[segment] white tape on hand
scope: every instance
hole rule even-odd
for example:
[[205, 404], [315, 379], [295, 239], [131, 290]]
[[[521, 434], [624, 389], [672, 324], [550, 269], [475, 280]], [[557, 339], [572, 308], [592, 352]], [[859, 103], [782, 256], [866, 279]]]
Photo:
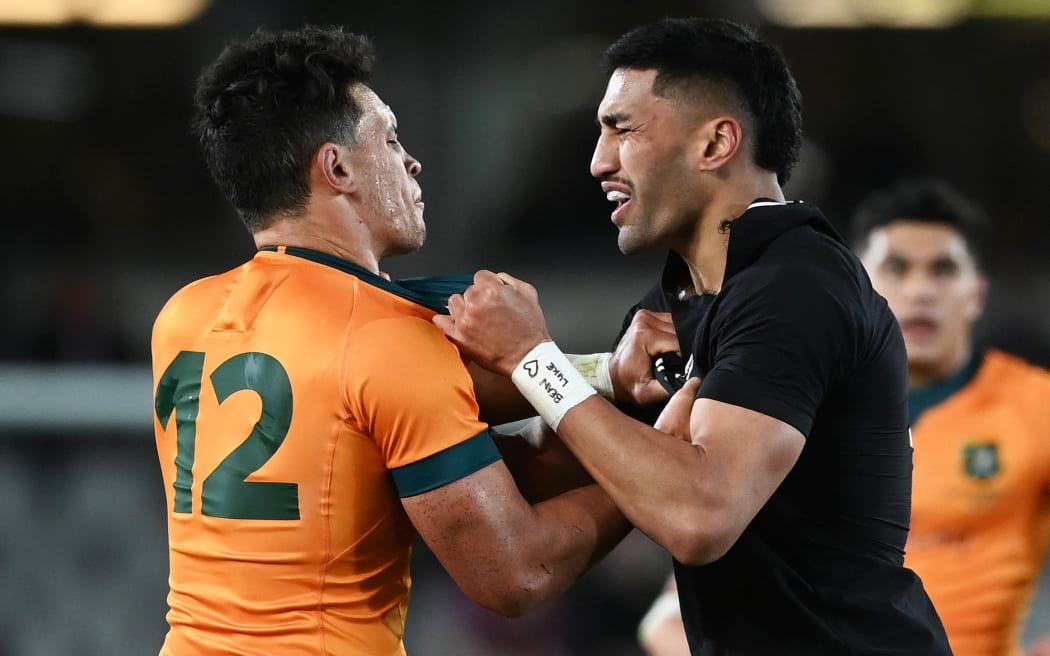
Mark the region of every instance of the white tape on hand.
[[568, 359], [589, 384], [600, 394], [610, 401], [614, 400], [614, 390], [610, 371], [611, 353], [578, 354], [565, 354]]
[[545, 341], [533, 348], [512, 371], [511, 379], [522, 394], [549, 426], [556, 431], [562, 419], [569, 410], [596, 393], [594, 389], [557, 346], [554, 342]]

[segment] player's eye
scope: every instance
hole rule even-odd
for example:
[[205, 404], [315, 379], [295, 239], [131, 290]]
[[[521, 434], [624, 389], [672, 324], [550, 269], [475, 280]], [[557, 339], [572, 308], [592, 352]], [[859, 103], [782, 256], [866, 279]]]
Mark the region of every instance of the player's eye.
[[906, 272], [908, 268], [907, 262], [898, 258], [889, 258], [884, 263], [882, 267], [885, 272], [894, 276], [903, 276]]
[[931, 268], [933, 275], [940, 277], [952, 277], [958, 273], [959, 269], [958, 265], [954, 261], [948, 260], [936, 261]]

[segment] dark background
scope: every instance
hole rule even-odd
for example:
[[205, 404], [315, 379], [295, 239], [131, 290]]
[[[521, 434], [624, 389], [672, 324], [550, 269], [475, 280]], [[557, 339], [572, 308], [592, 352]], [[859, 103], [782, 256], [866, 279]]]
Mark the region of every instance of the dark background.
[[[149, 422], [149, 334], [153, 318], [169, 296], [192, 279], [231, 268], [252, 255], [251, 239], [208, 178], [187, 127], [195, 75], [230, 40], [257, 28], [336, 23], [373, 36], [379, 56], [374, 87], [398, 115], [401, 141], [422, 163], [429, 239], [422, 251], [383, 263], [394, 276], [504, 269], [537, 285], [555, 338], [568, 351], [605, 350], [616, 334], [623, 312], [658, 277], [662, 254], [624, 257], [617, 251], [609, 204], [587, 170], [597, 131], [593, 116], [606, 82], [597, 67], [601, 52], [619, 33], [665, 14], [722, 16], [748, 22], [784, 51], [804, 95], [806, 140], [803, 159], [785, 193], [817, 204], [845, 232], [852, 207], [869, 190], [905, 174], [944, 177], [984, 206], [993, 220], [991, 300], [978, 339], [1050, 365], [1050, 267], [1046, 255], [1050, 237], [1043, 194], [1050, 180], [1050, 18], [1050, 2], [929, 0], [909, 4], [958, 7], [964, 13], [945, 27], [901, 29], [871, 24], [858, 28], [794, 28], [769, 20], [774, 0], [563, 3], [382, 2], [216, 0], [191, 22], [172, 28], [99, 27], [84, 21], [51, 27], [0, 25], [0, 210], [3, 214], [0, 268], [0, 452], [0, 655], [154, 654], [162, 637], [166, 567], [163, 503]], [[638, 654], [633, 628], [670, 564], [643, 536], [633, 536], [577, 588], [525, 620], [501, 621], [464, 600], [421, 548], [407, 643], [414, 654]], [[857, 15], [876, 17], [860, 0], [838, 0]], [[910, 3], [885, 1], [877, 4], [892, 17]], [[1033, 626], [1049, 624], [1040, 610]]]

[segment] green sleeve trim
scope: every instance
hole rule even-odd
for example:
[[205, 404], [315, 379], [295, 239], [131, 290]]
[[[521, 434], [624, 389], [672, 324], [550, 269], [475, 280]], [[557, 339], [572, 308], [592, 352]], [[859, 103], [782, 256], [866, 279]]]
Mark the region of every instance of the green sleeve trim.
[[469, 439], [418, 461], [391, 470], [400, 497], [409, 497], [430, 491], [467, 476], [502, 458], [487, 429], [480, 433]]

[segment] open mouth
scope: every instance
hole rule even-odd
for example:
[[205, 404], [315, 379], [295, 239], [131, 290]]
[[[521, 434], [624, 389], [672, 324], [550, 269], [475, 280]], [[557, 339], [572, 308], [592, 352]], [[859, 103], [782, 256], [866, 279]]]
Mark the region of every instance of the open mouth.
[[903, 333], [910, 337], [921, 338], [930, 337], [934, 335], [938, 332], [939, 326], [938, 322], [927, 318], [911, 318], [901, 320], [900, 325]]
[[614, 222], [625, 212], [625, 208], [630, 204], [632, 197], [629, 193], [619, 189], [614, 189], [606, 191], [606, 196], [608, 200], [617, 204], [611, 216]]

